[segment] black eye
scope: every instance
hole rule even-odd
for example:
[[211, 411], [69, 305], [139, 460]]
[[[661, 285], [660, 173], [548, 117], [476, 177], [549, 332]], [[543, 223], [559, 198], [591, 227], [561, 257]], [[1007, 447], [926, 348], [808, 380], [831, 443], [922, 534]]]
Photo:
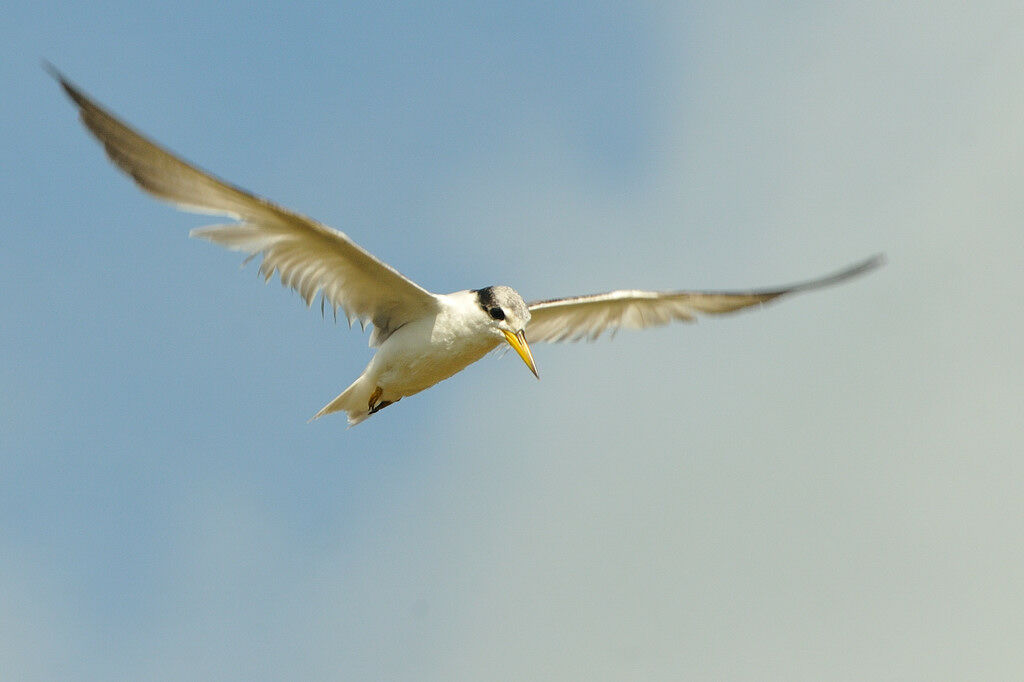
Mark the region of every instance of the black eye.
[[505, 320], [505, 314], [503, 310], [499, 307], [493, 307], [488, 310], [491, 317], [496, 320]]

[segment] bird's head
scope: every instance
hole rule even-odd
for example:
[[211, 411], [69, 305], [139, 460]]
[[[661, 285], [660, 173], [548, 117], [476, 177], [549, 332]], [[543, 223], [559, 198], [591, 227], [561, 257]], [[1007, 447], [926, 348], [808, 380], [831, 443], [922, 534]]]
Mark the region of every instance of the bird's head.
[[511, 287], [499, 285], [476, 290], [477, 302], [488, 319], [488, 327], [494, 335], [504, 339], [517, 353], [539, 380], [539, 374], [525, 336], [525, 328], [531, 317], [530, 311], [521, 296]]

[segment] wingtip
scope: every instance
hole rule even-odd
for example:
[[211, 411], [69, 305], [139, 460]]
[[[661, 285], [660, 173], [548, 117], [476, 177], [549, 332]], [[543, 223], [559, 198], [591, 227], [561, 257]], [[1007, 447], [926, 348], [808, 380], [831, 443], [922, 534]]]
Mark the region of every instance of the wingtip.
[[867, 273], [880, 267], [886, 263], [885, 253], [877, 253], [862, 261], [854, 264], [833, 274], [795, 286], [788, 291], [781, 293], [787, 293], [815, 289], [838, 284]]
[[50, 61], [45, 58], [40, 58], [40, 65], [46, 72], [59, 81], [63, 80], [63, 77], [60, 71]]
[[876, 253], [863, 261], [859, 264], [852, 266], [849, 270], [849, 275], [852, 276], [863, 274], [884, 266], [887, 262], [887, 256], [883, 253]]
[[862, 267], [868, 270], [880, 267], [886, 265], [888, 261], [888, 259], [885, 253], [880, 252], [873, 255], [868, 258], [863, 262]]
[[77, 104], [81, 107], [83, 96], [79, 91], [56, 66], [44, 58], [41, 58], [41, 66], [49, 75], [55, 79], [69, 97]]
[[74, 89], [68, 80], [60, 70], [51, 62], [45, 58], [41, 58], [40, 63], [42, 68], [66, 90], [70, 89]]

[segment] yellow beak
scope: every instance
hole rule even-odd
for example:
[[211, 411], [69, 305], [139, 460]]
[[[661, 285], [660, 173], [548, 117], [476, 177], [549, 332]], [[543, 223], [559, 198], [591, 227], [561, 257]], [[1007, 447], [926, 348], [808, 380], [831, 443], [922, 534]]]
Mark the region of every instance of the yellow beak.
[[514, 349], [528, 367], [539, 380], [539, 373], [526, 340], [525, 333], [522, 329], [516, 335], [506, 330], [501, 330], [510, 346]]

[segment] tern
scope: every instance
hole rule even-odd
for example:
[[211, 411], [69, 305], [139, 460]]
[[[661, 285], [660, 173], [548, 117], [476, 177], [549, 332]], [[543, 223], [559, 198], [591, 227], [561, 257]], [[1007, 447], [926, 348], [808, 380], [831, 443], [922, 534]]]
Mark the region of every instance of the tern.
[[140, 134], [84, 94], [51, 65], [44, 65], [78, 108], [81, 121], [100, 143], [113, 163], [132, 178], [141, 189], [186, 211], [228, 216], [236, 222], [193, 229], [190, 235], [248, 255], [246, 262], [262, 254], [258, 270], [267, 282], [277, 272], [283, 284], [297, 291], [310, 307], [319, 293], [322, 313], [325, 301], [337, 313], [339, 307], [351, 325], [353, 318], [372, 326], [369, 345], [378, 349], [359, 378], [311, 418], [346, 411], [350, 427], [406, 397], [412, 396], [456, 374], [505, 342], [512, 348], [539, 380], [539, 373], [527, 339], [542, 342], [592, 340], [623, 328], [641, 329], [694, 319], [696, 314], [726, 314], [793, 294], [836, 284], [877, 267], [884, 261], [880, 254], [827, 276], [787, 286], [748, 291], [659, 291], [625, 290], [527, 303], [511, 286], [498, 285], [446, 294], [431, 293], [357, 245], [346, 234], [248, 192], [194, 166]]

